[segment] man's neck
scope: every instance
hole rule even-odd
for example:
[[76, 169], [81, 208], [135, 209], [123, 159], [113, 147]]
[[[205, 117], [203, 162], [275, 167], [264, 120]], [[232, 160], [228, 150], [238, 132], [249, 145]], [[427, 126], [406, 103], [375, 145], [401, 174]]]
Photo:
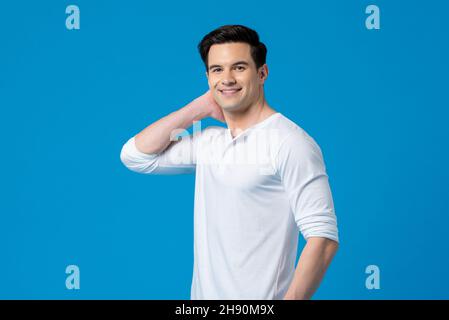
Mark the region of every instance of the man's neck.
[[276, 112], [267, 103], [263, 97], [259, 101], [242, 111], [230, 112], [224, 112], [224, 115], [227, 125], [231, 132], [232, 137], [234, 137], [248, 128], [255, 125], [260, 122], [266, 119]]

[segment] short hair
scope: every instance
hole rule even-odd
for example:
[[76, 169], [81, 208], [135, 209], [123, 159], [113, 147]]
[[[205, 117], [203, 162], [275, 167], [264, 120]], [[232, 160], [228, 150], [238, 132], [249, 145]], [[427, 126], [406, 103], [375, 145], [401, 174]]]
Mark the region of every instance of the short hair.
[[198, 49], [207, 71], [208, 71], [208, 55], [211, 46], [215, 44], [231, 43], [236, 42], [241, 42], [249, 44], [251, 48], [251, 55], [256, 65], [257, 69], [264, 65], [266, 62], [267, 49], [264, 43], [260, 42], [258, 33], [251, 29], [242, 25], [224, 25], [212, 31], [205, 36], [203, 38], [198, 45]]

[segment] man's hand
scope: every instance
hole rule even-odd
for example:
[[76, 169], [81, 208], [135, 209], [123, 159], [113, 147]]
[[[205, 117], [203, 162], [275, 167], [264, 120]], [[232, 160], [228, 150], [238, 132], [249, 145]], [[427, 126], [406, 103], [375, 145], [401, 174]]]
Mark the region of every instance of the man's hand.
[[209, 90], [201, 96], [195, 99], [194, 101], [195, 105], [197, 105], [201, 108], [206, 112], [207, 116], [211, 117], [219, 121], [224, 122], [225, 122], [224, 114], [223, 113], [222, 109], [216, 102], [210, 90]]

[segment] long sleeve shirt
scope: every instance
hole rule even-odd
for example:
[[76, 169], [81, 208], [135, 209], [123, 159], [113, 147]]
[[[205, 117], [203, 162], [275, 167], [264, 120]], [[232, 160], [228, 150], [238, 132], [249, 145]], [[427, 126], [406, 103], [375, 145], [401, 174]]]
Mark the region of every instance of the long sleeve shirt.
[[191, 289], [191, 299], [283, 299], [294, 276], [299, 231], [306, 240], [310, 237], [323, 237], [339, 242], [337, 223], [331, 191], [321, 150], [315, 141], [299, 126], [278, 112], [233, 137], [229, 128], [212, 126], [174, 142], [160, 154], [146, 154], [137, 150], [133, 136], [124, 145], [121, 152], [121, 160], [129, 170], [145, 174], [195, 174], [194, 225], [194, 266]]

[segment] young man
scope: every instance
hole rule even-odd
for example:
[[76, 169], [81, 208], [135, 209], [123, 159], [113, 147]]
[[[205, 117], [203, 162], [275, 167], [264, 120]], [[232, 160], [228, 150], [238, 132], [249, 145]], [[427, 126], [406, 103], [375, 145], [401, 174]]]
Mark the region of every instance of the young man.
[[[194, 269], [191, 291], [191, 299], [310, 299], [321, 281], [338, 247], [338, 232], [332, 197], [320, 147], [304, 130], [268, 105], [264, 97], [264, 83], [267, 78], [266, 48], [255, 31], [240, 25], [227, 25], [212, 31], [203, 38], [198, 47], [206, 68], [206, 74], [210, 90], [180, 109], [155, 122], [127, 141], [121, 151], [121, 160], [130, 170], [148, 174], [170, 174], [196, 172], [194, 216]], [[226, 123], [228, 127], [211, 126], [197, 134], [176, 139], [176, 134], [205, 117], [211, 117]], [[307, 241], [295, 270], [295, 264], [299, 231]]]

